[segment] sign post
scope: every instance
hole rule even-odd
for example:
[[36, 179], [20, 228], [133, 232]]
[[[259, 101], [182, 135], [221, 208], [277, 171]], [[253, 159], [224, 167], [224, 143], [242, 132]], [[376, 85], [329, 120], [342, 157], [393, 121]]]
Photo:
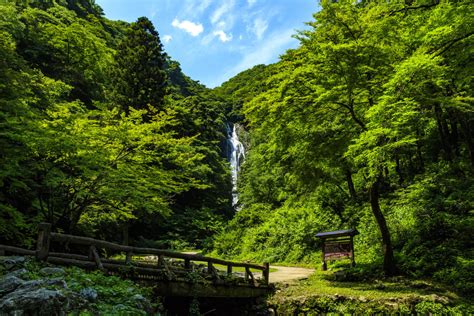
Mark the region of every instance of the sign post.
[[352, 266], [355, 266], [355, 261], [353, 241], [353, 237], [360, 233], [355, 229], [351, 229], [347, 230], [343, 230], [328, 232], [322, 232], [315, 235], [322, 239], [323, 246], [322, 247], [322, 270], [325, 271], [327, 270], [327, 260], [338, 260], [348, 258], [352, 261], [351, 262]]

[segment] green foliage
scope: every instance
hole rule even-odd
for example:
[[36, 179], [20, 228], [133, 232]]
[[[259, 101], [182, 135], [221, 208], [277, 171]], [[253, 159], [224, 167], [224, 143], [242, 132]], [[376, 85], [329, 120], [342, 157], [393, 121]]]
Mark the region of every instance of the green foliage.
[[92, 288], [98, 293], [98, 302], [91, 305], [91, 311], [96, 311], [102, 314], [112, 314], [117, 313], [117, 305], [121, 306], [119, 313], [139, 315], [146, 315], [147, 313], [136, 306], [136, 302], [133, 298], [134, 295], [141, 295], [145, 297], [151, 298], [152, 294], [152, 289], [147, 287], [140, 287], [130, 281], [121, 279], [115, 276], [107, 276], [99, 272], [86, 273], [82, 270], [77, 268], [69, 268], [66, 274], [66, 281], [69, 287], [72, 291], [79, 292], [83, 289]]
[[319, 213], [321, 217], [316, 217], [313, 208], [306, 206], [296, 206], [286, 207], [271, 211], [269, 205], [260, 205], [254, 204], [252, 208], [246, 208], [238, 212], [228, 225], [222, 234], [216, 238], [215, 247], [216, 251], [219, 256], [233, 257], [260, 262], [314, 262], [319, 255], [311, 252], [320, 245], [315, 236], [318, 231], [325, 230], [332, 225], [330, 216], [324, 217], [323, 212]]
[[121, 232], [128, 230], [129, 242], [141, 239], [158, 241], [162, 246], [174, 247], [181, 245], [202, 246], [218, 229], [224, 217], [230, 214], [230, 177], [221, 148], [224, 137], [224, 117], [222, 101], [206, 97], [207, 89], [183, 75], [178, 64], [164, 54], [157, 31], [148, 19], [142, 18], [132, 24], [110, 21], [102, 17], [102, 10], [92, 1], [65, 1], [19, 1], [0, 4], [0, 144], [0, 241], [11, 244], [33, 246], [37, 224], [42, 221], [52, 222], [54, 230], [94, 236], [110, 240], [122, 240]]
[[127, 29], [127, 34], [119, 46], [116, 58], [117, 65], [115, 78], [116, 80], [116, 97], [117, 101], [127, 113], [132, 109], [156, 109], [161, 110], [166, 92], [166, 72], [164, 71], [165, 59], [161, 42], [158, 34], [150, 20], [145, 17], [141, 17]]
[[241, 100], [243, 120], [249, 131], [249, 150], [242, 168], [239, 186], [240, 200], [243, 208], [216, 239], [215, 247], [218, 253], [239, 258], [295, 262], [317, 257], [319, 246], [313, 235], [318, 231], [356, 227], [360, 233], [355, 239], [356, 261], [373, 265], [368, 271], [380, 272], [374, 265], [391, 261], [391, 248], [401, 272], [417, 276], [433, 276], [468, 293], [473, 283], [467, 272], [473, 259], [472, 243], [467, 236], [472, 236], [474, 137], [473, 132], [472, 73], [473, 25], [472, 6], [469, 1], [419, 1], [403, 2], [363, 1], [321, 1], [321, 11], [315, 14], [309, 30], [299, 32], [300, 47], [283, 55], [278, 63], [266, 67], [258, 66], [235, 77], [216, 90], [230, 100]]

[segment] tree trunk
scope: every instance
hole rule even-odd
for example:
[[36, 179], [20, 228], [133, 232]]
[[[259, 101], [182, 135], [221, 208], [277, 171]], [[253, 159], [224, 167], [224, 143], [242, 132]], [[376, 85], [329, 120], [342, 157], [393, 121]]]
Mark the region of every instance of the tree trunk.
[[438, 130], [440, 137], [441, 146], [442, 146], [444, 152], [445, 160], [450, 161], [452, 161], [452, 157], [451, 148], [449, 141], [450, 134], [449, 131], [446, 120], [443, 116], [443, 112], [439, 104], [435, 104], [434, 107], [435, 116], [437, 121]]
[[470, 155], [471, 161], [471, 165], [474, 166], [474, 139], [473, 134], [474, 134], [471, 127], [472, 126], [472, 122], [467, 119], [462, 118], [461, 117], [460, 122], [462, 133], [467, 144]]
[[122, 244], [126, 246], [130, 245], [129, 244], [129, 227], [128, 223], [124, 223], [122, 227], [123, 239], [123, 240]]
[[352, 175], [351, 171], [347, 169], [345, 172], [346, 174], [346, 179], [350, 195], [353, 201], [357, 199], [357, 195], [353, 181], [352, 176]]
[[385, 218], [380, 208], [379, 199], [379, 191], [380, 181], [378, 180], [370, 187], [370, 199], [371, 207], [373, 214], [376, 219], [380, 231], [382, 236], [382, 242], [384, 258], [384, 271], [386, 276], [391, 276], [395, 274], [397, 270], [396, 267], [393, 254], [393, 249], [392, 247], [390, 233], [387, 226]]
[[399, 179], [399, 185], [402, 185], [404, 181], [403, 173], [401, 169], [401, 167], [400, 160], [398, 156], [395, 156], [396, 167], [395, 169], [398, 175]]

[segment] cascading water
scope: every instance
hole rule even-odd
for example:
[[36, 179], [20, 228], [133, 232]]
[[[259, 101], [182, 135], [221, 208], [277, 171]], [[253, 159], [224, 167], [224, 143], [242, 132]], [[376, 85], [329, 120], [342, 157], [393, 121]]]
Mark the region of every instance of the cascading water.
[[232, 184], [232, 204], [234, 207], [237, 206], [238, 200], [237, 186], [237, 182], [238, 174], [240, 170], [240, 166], [245, 157], [245, 149], [243, 145], [240, 141], [237, 131], [238, 125], [229, 123], [226, 125], [227, 131], [227, 156], [231, 166]]

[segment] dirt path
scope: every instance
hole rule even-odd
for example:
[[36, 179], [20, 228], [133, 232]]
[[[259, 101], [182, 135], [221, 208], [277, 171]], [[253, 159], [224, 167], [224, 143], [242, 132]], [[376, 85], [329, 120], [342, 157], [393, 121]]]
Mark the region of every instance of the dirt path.
[[270, 283], [284, 282], [285, 283], [296, 280], [306, 278], [316, 271], [315, 270], [306, 268], [296, 267], [271, 266], [270, 268], [276, 269], [278, 271], [270, 272]]
[[[304, 268], [300, 267], [273, 266], [270, 266], [271, 269], [277, 270], [270, 272], [270, 283], [288, 283], [299, 279], [303, 279], [308, 277], [315, 272], [315, 269]], [[193, 251], [182, 252], [182, 253], [189, 254], [199, 254], [199, 252]], [[155, 261], [157, 260], [157, 256], [150, 256], [146, 259]], [[235, 272], [243, 277], [244, 273]], [[256, 278], [261, 278], [261, 275], [257, 273]]]

